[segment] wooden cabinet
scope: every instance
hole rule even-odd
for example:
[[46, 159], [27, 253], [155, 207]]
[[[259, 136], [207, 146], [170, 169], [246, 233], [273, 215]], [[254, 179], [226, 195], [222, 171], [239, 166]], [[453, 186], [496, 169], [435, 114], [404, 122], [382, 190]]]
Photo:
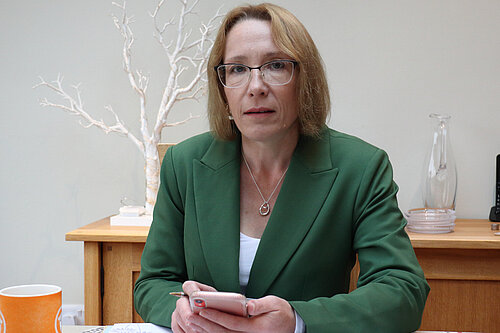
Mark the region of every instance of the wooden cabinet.
[[495, 236], [490, 227], [491, 223], [486, 220], [461, 220], [456, 223], [455, 232], [447, 234], [431, 235], [409, 233], [415, 252], [431, 289], [426, 306], [421, 327], [422, 330], [441, 330], [483, 332], [500, 332], [500, 322], [498, 318], [498, 312], [500, 308], [500, 236]]
[[144, 247], [144, 243], [132, 243], [110, 242], [102, 245], [103, 277], [103, 287], [102, 303], [103, 323], [107, 325], [120, 322], [143, 322], [141, 318], [134, 309], [133, 300], [133, 291], [134, 285], [139, 276], [140, 270], [140, 260]]
[[[500, 332], [500, 322], [497, 318], [500, 307], [500, 236], [494, 236], [488, 220], [457, 220], [454, 233], [433, 235], [413, 233], [409, 232], [411, 242], [431, 288], [424, 314], [420, 330]], [[145, 227], [121, 227], [109, 225], [109, 217], [70, 232], [66, 234], [66, 241], [84, 241], [85, 287], [85, 321], [87, 325], [112, 324], [122, 322], [138, 322], [142, 320], [133, 308], [133, 286], [140, 272], [140, 259], [149, 229]], [[356, 266], [351, 276], [356, 280]]]
[[140, 260], [149, 229], [148, 227], [109, 226], [109, 217], [70, 232], [66, 234], [66, 241], [84, 241], [84, 276], [85, 318], [85, 325], [108, 325], [117, 323], [143, 322], [136, 312], [133, 305], [133, 287], [140, 273]]

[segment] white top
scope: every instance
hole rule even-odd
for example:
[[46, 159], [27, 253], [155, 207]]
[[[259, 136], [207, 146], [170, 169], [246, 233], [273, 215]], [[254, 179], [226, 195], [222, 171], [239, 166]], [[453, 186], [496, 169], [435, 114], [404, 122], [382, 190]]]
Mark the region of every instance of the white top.
[[248, 283], [250, 272], [260, 241], [260, 239], [251, 237], [244, 234], [240, 232], [240, 244], [239, 267], [239, 279], [241, 291], [244, 295]]
[[[241, 291], [244, 295], [248, 283], [250, 272], [260, 241], [260, 239], [251, 237], [244, 234], [240, 232], [240, 244], [239, 267], [239, 279]], [[302, 319], [294, 309], [296, 321], [295, 329], [294, 333], [305, 333], [305, 324]]]

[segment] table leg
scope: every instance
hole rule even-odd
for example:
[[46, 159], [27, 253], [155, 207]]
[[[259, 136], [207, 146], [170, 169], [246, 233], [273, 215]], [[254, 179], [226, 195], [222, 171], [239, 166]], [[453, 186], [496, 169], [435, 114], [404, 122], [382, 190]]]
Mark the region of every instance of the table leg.
[[101, 242], [90, 242], [84, 241], [84, 291], [85, 313], [85, 325], [102, 325], [102, 309], [101, 286], [101, 269], [102, 265], [101, 260], [102, 257]]

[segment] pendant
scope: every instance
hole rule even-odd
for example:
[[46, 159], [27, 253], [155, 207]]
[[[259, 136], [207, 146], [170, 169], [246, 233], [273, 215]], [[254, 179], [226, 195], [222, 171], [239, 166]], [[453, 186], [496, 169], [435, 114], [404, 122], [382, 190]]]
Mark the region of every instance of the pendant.
[[259, 210], [259, 212], [261, 216], [265, 216], [269, 214], [270, 210], [270, 207], [268, 202], [264, 202], [260, 207]]

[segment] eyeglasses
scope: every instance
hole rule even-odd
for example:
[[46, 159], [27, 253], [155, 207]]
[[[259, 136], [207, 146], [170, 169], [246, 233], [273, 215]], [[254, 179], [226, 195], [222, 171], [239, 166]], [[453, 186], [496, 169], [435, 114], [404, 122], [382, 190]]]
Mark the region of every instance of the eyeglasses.
[[238, 88], [248, 83], [250, 79], [252, 69], [258, 69], [264, 82], [271, 85], [286, 85], [292, 80], [294, 69], [298, 64], [298, 62], [293, 60], [274, 60], [257, 67], [251, 67], [246, 65], [233, 63], [219, 65], [214, 67], [223, 86], [229, 88]]

